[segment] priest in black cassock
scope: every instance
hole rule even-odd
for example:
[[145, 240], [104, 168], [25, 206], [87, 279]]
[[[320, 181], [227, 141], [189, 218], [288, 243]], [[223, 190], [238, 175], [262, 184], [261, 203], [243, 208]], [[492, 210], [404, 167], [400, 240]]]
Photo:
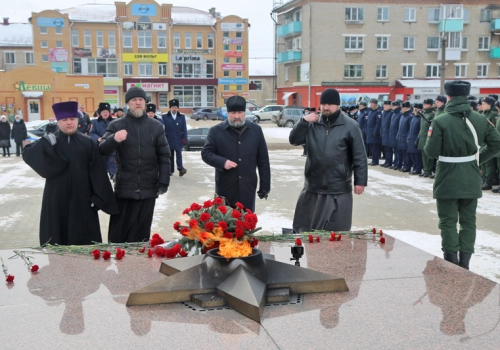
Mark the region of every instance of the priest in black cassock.
[[63, 245], [87, 245], [93, 242], [102, 242], [98, 214], [98, 209], [110, 214], [115, 214], [119, 211], [96, 140], [77, 131], [78, 125], [78, 103], [74, 101], [56, 103], [52, 107], [58, 124], [59, 130], [54, 133], [44, 135], [41, 139], [34, 143], [26, 145], [23, 155], [24, 161], [40, 175], [46, 179], [43, 197], [40, 224], [40, 245], [47, 243]]

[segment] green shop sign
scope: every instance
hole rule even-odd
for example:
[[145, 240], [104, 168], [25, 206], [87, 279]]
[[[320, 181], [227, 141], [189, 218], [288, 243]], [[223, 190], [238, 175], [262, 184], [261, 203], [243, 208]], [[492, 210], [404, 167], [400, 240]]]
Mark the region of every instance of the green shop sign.
[[49, 84], [26, 84], [23, 80], [19, 82], [14, 84], [16, 90], [21, 91], [51, 91], [51, 85]]

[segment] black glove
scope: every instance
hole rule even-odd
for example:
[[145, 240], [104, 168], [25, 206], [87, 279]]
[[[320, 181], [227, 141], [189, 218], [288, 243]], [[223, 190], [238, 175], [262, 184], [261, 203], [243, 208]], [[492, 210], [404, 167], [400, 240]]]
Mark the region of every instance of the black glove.
[[57, 142], [55, 135], [51, 133], [47, 133], [49, 134], [46, 134], [42, 137], [44, 138], [52, 145], [50, 146], [54, 146]]
[[168, 185], [160, 184], [158, 189], [158, 193], [156, 194], [161, 195], [166, 193], [168, 189]]
[[269, 192], [269, 191], [266, 192], [262, 191], [258, 191], [257, 194], [260, 199], [264, 199], [268, 200], [267, 199]]

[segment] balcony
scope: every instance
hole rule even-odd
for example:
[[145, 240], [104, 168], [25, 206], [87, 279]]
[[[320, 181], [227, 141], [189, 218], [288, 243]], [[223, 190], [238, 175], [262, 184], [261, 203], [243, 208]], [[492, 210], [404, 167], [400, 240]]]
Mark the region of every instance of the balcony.
[[491, 24], [491, 31], [496, 35], [500, 35], [500, 19], [492, 19]]
[[[445, 56], [445, 60], [448, 61], [459, 61], [461, 58], [462, 49], [460, 48], [446, 48]], [[442, 51], [440, 48], [437, 55], [437, 60], [440, 61], [441, 59], [441, 55]]]
[[278, 27], [277, 29], [278, 37], [285, 37], [291, 35], [299, 34], [302, 33], [302, 22], [300, 21], [295, 21]]
[[278, 63], [285, 63], [297, 61], [301, 61], [301, 51], [290, 50], [284, 52], [278, 53]]
[[444, 19], [440, 20], [439, 25], [439, 32], [443, 32], [443, 28], [445, 32], [462, 32], [463, 30], [463, 19], [459, 19], [447, 18], [449, 19]]
[[500, 47], [491, 47], [490, 49], [489, 58], [492, 59], [500, 59]]

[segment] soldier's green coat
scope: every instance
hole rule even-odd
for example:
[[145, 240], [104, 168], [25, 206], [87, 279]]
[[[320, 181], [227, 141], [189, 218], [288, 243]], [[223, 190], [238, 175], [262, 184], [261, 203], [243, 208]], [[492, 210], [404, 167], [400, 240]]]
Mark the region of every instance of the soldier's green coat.
[[444, 110], [446, 106], [446, 104], [436, 109], [435, 113], [435, 117], [439, 115], [444, 113]]
[[[480, 164], [496, 156], [500, 151], [500, 134], [485, 118], [478, 113], [471, 110], [469, 102], [465, 96], [453, 97], [447, 104], [443, 114], [436, 115], [431, 125], [432, 129], [429, 133], [424, 150], [428, 157], [435, 158], [440, 156], [455, 157], [463, 157], [473, 155], [478, 151], [474, 141], [473, 135], [464, 118], [469, 118], [477, 133], [479, 143], [487, 145], [480, 150]], [[473, 160], [465, 163], [452, 163], [438, 162], [437, 167], [433, 193], [433, 197], [437, 199], [470, 199], [482, 197], [481, 184], [481, 178], [477, 162]]]
[[[418, 137], [419, 141], [418, 144], [418, 148], [419, 150], [423, 150], [426, 142], [428, 131], [430, 125], [426, 120], [422, 118], [420, 125], [420, 131]], [[431, 107], [431, 108], [424, 109], [424, 117], [428, 120], [432, 122], [433, 119], [435, 115], [435, 108]]]

